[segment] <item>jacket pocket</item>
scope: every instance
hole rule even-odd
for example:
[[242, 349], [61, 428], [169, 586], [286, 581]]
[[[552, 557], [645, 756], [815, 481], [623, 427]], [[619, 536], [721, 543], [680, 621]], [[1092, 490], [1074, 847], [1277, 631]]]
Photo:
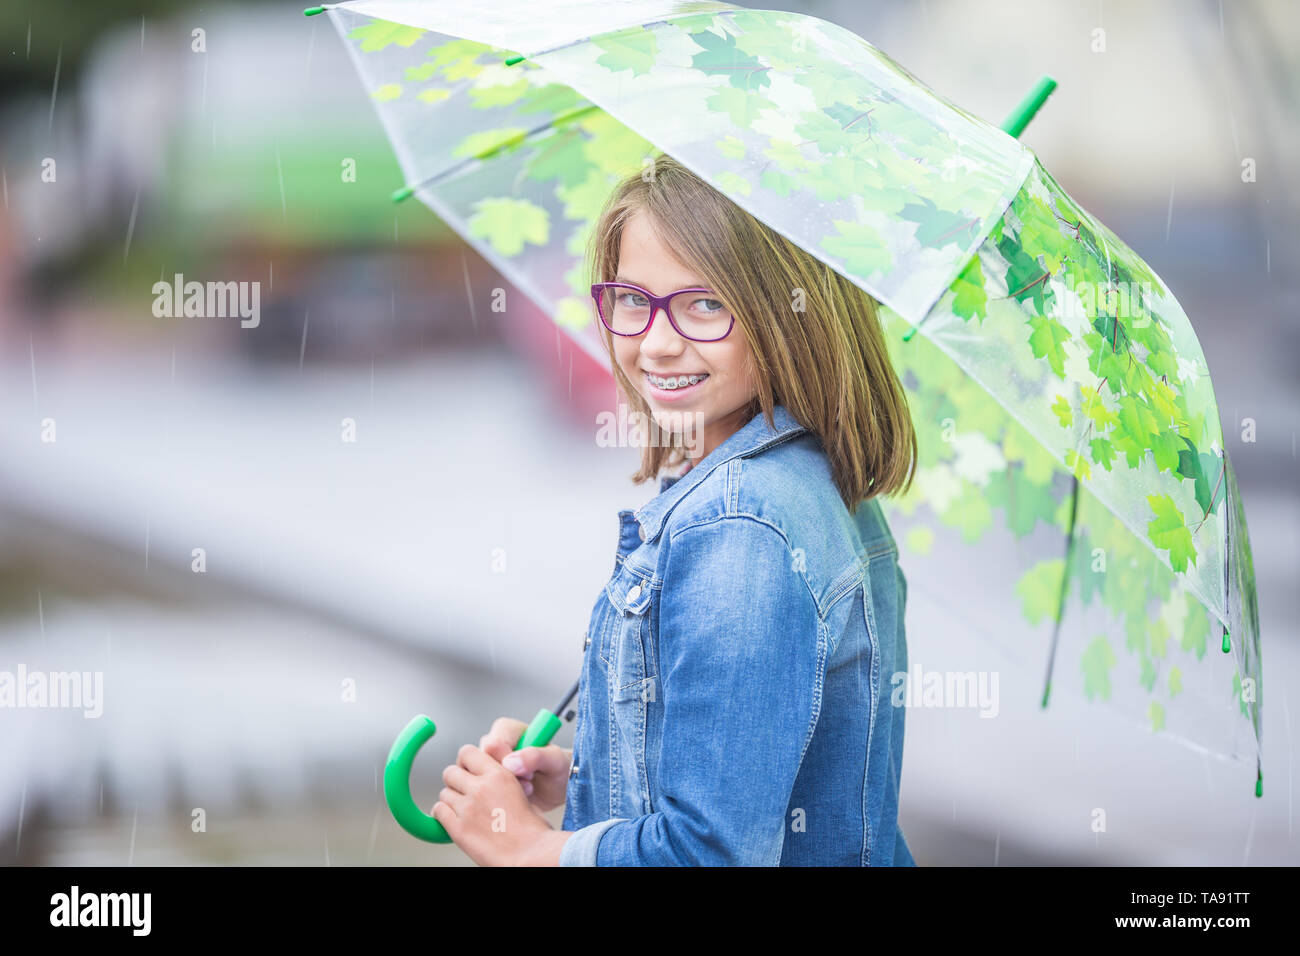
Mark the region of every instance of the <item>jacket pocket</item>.
[[640, 680], [649, 675], [645, 650], [650, 612], [654, 590], [648, 573], [625, 564], [611, 579], [606, 586], [606, 597], [610, 604], [607, 626], [603, 630], [599, 655], [611, 671], [611, 686], [618, 688], [630, 682]]

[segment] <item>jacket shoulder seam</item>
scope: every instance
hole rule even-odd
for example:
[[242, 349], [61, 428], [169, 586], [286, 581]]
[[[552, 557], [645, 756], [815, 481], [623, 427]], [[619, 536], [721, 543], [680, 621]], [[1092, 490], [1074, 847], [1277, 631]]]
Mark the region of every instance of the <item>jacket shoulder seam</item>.
[[[670, 548], [673, 542], [685, 532], [732, 519], [747, 519], [767, 528], [775, 534], [784, 545], [793, 567], [793, 551], [783, 530], [768, 520], [760, 516], [745, 512], [731, 512], [706, 517], [690, 522], [672, 530], [668, 537]], [[818, 617], [819, 625], [823, 620], [823, 611], [805, 571], [798, 572]]]

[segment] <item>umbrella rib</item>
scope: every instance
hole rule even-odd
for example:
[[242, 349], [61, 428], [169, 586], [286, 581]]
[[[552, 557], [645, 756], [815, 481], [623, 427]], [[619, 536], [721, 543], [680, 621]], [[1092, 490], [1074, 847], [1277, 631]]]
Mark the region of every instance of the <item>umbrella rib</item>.
[[504, 66], [513, 66], [525, 60], [530, 59], [591, 41], [595, 35], [605, 38], [625, 33], [635, 32], [665, 21], [651, 21], [594, 35], [590, 35], [545, 49], [534, 52], [526, 55], [520, 54], [507, 58], [504, 62]]
[[1225, 459], [1224, 465], [1221, 469], [1221, 473], [1212, 494], [1211, 499], [1201, 520], [1193, 531], [1193, 536], [1197, 533], [1211, 512], [1226, 470], [1226, 449], [1224, 453]]
[[1077, 475], [1072, 475], [1071, 507], [1067, 532], [1067, 540], [1063, 572], [1058, 601], [1058, 610], [1054, 626], [1044, 687], [1040, 706], [1045, 709], [1048, 705], [1053, 669], [1068, 590], [1071, 561], [1075, 545], [1075, 529], [1078, 504], [1080, 483]]
[[[605, 39], [627, 33], [634, 33], [661, 24], [667, 24], [673, 20], [695, 16], [695, 12], [687, 12], [651, 21], [644, 21], [586, 36], [549, 48], [524, 55], [516, 55], [505, 60], [503, 65], [512, 66], [522, 61], [588, 42], [597, 37]], [[737, 10], [722, 10], [713, 12], [713, 16], [733, 16], [738, 13], [749, 12], [748, 8]]]
[[600, 109], [594, 104], [576, 108], [558, 114], [550, 120], [522, 133], [507, 138], [498, 143], [413, 184], [409, 184], [396, 191], [393, 195], [394, 202], [406, 199], [418, 189], [427, 187], [458, 172], [471, 164], [487, 159], [507, 148], [517, 146], [539, 133], [555, 129], [558, 123], [566, 122], [590, 111]]
[[[1231, 574], [1232, 554], [1230, 541], [1233, 518], [1233, 506], [1227, 502], [1227, 492], [1225, 488], [1224, 541], [1224, 586], [1223, 599], [1225, 614], [1223, 625], [1224, 630], [1221, 649], [1224, 654], [1229, 653], [1231, 649], [1229, 627], [1231, 612], [1230, 598], [1231, 592]], [[1225, 476], [1228, 463], [1226, 444], [1223, 450], [1223, 467], [1221, 472], [1220, 481]]]

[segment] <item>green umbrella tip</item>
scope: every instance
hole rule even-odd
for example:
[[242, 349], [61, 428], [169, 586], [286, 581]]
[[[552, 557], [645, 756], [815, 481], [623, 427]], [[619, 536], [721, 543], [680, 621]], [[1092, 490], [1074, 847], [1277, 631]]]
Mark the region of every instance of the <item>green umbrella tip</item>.
[[1054, 90], [1058, 84], [1052, 77], [1044, 75], [1029, 94], [1013, 111], [1002, 124], [1001, 129], [1013, 137], [1019, 137]]
[[415, 191], [415, 186], [405, 186], [394, 191], [391, 198], [394, 203], [401, 202], [409, 198]]
[[1229, 653], [1231, 649], [1230, 640], [1230, 636], [1228, 628], [1225, 625], [1221, 649], [1223, 653]]
[[1255, 790], [1255, 795], [1258, 797], [1262, 797], [1262, 770], [1257, 770], [1257, 778]]
[[503, 65], [510, 66], [515, 65], [527, 58], [521, 55], [517, 55], [506, 59]]
[[327, 7], [323, 5], [318, 6], [314, 6], [306, 8], [303, 11], [304, 16], [314, 16], [326, 11]]

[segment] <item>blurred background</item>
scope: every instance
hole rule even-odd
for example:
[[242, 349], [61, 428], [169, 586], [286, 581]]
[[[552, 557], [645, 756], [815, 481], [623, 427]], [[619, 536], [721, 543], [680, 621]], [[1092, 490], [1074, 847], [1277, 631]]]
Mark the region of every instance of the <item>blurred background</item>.
[[[414, 713], [429, 713], [439, 725], [413, 780], [421, 804], [436, 801], [441, 768], [503, 714], [528, 720], [576, 680], [590, 608], [612, 567], [619, 509], [639, 506], [658, 490], [629, 482], [638, 451], [597, 445], [597, 414], [616, 407], [612, 379], [423, 205], [388, 200], [403, 179], [374, 111], [327, 16], [304, 19], [301, 2], [7, 0], [0, 20], [0, 670], [103, 672], [102, 717], [55, 709], [0, 709], [0, 861], [9, 864], [469, 864], [456, 847], [425, 845], [401, 832], [384, 807], [379, 779], [390, 742]], [[1037, 671], [1023, 700], [1005, 676], [999, 721], [963, 709], [908, 712], [902, 826], [920, 864], [1297, 864], [1292, 771], [1300, 716], [1289, 709], [1300, 675], [1300, 420], [1300, 211], [1293, 179], [1300, 166], [1300, 8], [1289, 0], [1049, 0], [831, 1], [767, 5], [828, 18], [858, 33], [960, 107], [998, 124], [1044, 72], [1061, 85], [1023, 137], [1065, 189], [1145, 258], [1185, 306], [1209, 362], [1254, 546], [1264, 662], [1264, 798], [1254, 798], [1254, 768], [1133, 731], [1102, 708], [1037, 710]], [[989, 669], [993, 649], [960, 641], [960, 581], [942, 603], [915, 593], [906, 610], [911, 655], [926, 669]], [[184, 278], [260, 283], [260, 320], [155, 317], [154, 282]], [[1089, 827], [1095, 807], [1107, 809], [1106, 833]], [[490, 308], [497, 288], [507, 289], [505, 312]]]

